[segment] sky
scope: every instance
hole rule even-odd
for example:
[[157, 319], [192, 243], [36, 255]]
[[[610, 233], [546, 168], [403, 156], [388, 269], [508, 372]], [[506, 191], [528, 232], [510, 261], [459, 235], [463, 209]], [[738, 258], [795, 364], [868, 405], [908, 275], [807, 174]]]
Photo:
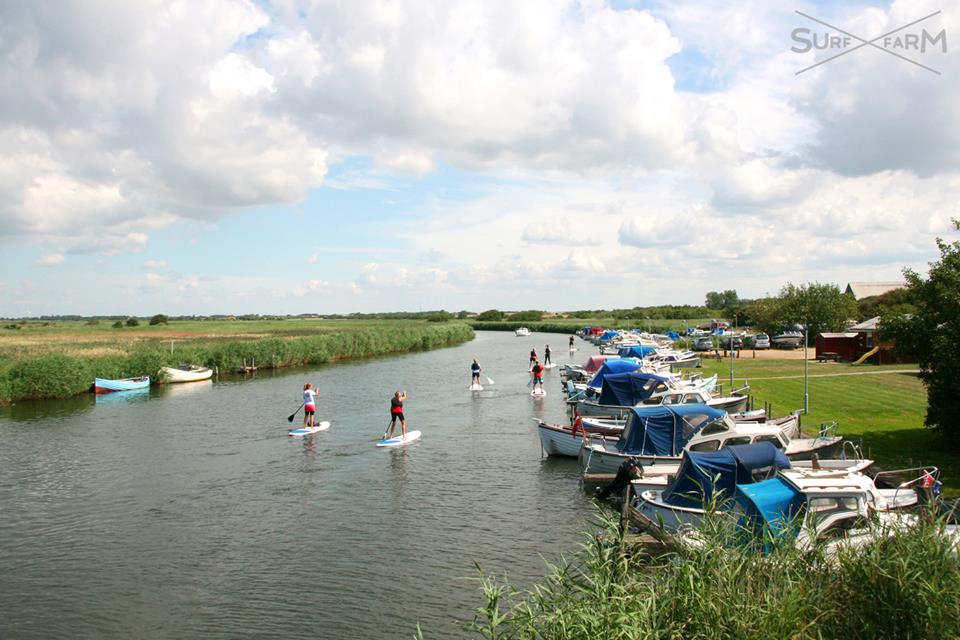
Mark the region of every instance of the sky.
[[[706, 291], [736, 289], [742, 298], [774, 294], [787, 282], [899, 281], [904, 266], [922, 271], [938, 255], [935, 238], [957, 239], [950, 218], [960, 218], [960, 59], [949, 48], [960, 33], [960, 0], [872, 2], [549, 0], [261, 0], [8, 0], [0, 9], [0, 315], [300, 314], [445, 309], [578, 309], [702, 303]], [[858, 44], [927, 17], [893, 35], [917, 34], [927, 49]], [[851, 36], [845, 47], [797, 52], [806, 37]]]

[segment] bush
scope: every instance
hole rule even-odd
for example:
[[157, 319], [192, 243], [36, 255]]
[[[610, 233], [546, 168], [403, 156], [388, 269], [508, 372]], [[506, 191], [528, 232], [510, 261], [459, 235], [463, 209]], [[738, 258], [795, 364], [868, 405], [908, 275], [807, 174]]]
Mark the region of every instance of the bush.
[[454, 318], [454, 316], [448, 312], [444, 311], [439, 311], [431, 314], [427, 316], [427, 322], [446, 322]]
[[509, 321], [520, 321], [524, 322], [529, 321], [541, 321], [543, 317], [543, 312], [536, 310], [527, 310], [511, 314], [505, 318]]
[[114, 328], [123, 328], [124, 325], [122, 321], [118, 320], [112, 324], [113, 329]]
[[153, 316], [149, 321], [149, 325], [153, 326], [161, 324], [168, 324], [168, 318], [163, 314], [157, 314]]
[[132, 327], [139, 326], [139, 321], [135, 318], [131, 317], [126, 320], [126, 326]]
[[476, 320], [481, 321], [501, 321], [505, 315], [497, 309], [491, 309], [481, 312], [476, 318]]

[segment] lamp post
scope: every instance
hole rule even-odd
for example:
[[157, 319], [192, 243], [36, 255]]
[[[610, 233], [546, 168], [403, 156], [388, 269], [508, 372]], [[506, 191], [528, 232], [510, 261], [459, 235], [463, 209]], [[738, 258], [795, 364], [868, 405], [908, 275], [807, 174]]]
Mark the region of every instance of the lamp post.
[[809, 414], [809, 399], [808, 376], [808, 365], [809, 363], [807, 351], [808, 335], [808, 325], [806, 322], [804, 325], [804, 415]]

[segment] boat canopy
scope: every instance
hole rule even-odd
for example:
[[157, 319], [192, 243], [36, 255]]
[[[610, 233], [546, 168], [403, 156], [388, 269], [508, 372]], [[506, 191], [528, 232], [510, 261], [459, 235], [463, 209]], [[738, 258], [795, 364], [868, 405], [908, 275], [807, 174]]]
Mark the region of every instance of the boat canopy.
[[676, 332], [671, 330], [668, 330], [665, 334], [670, 340], [675, 341], [680, 339], [680, 335]]
[[599, 337], [600, 341], [609, 341], [620, 334], [617, 331], [607, 330]]
[[619, 453], [631, 455], [675, 456], [680, 455], [686, 443], [706, 425], [726, 415], [724, 411], [710, 407], [704, 404], [689, 404], [685, 405], [661, 405], [633, 407], [617, 445]]
[[615, 358], [615, 356], [609, 355], [596, 355], [590, 357], [583, 368], [589, 373], [594, 373], [598, 371], [606, 360]]
[[638, 361], [631, 359], [612, 358], [604, 361], [602, 365], [595, 375], [588, 384], [588, 386], [601, 389], [604, 378], [608, 375], [631, 372], [638, 369], [642, 366]]
[[724, 497], [732, 498], [737, 484], [748, 484], [765, 479], [780, 469], [790, 468], [790, 462], [784, 454], [768, 441], [745, 445], [733, 445], [716, 451], [704, 452], [685, 452], [676, 480], [663, 494], [663, 502], [674, 506], [699, 508], [715, 494], [722, 492]]
[[625, 406], [633, 406], [649, 398], [658, 388], [662, 384], [669, 384], [670, 380], [668, 377], [650, 373], [636, 371], [627, 373], [609, 374], [604, 377], [598, 403], [602, 405]]
[[649, 345], [633, 345], [628, 347], [621, 347], [618, 352], [620, 357], [633, 357], [642, 359], [656, 352], [657, 347]]
[[794, 531], [799, 522], [797, 517], [806, 502], [800, 491], [786, 480], [778, 476], [767, 480], [750, 484], [737, 484], [735, 497], [742, 510], [740, 525], [743, 531], [766, 541], [778, 541]]

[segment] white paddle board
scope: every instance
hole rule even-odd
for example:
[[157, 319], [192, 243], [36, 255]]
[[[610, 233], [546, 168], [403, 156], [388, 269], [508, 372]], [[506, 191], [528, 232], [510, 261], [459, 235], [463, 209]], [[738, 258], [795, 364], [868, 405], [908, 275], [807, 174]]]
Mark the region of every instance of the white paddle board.
[[469, 390], [474, 391], [481, 391], [483, 390], [483, 386], [479, 384], [472, 384], [469, 388]]
[[330, 421], [324, 421], [317, 423], [313, 428], [299, 428], [288, 431], [288, 435], [296, 437], [308, 435], [329, 429], [330, 425]]
[[535, 389], [531, 391], [530, 395], [533, 396], [538, 397], [542, 397], [546, 395], [545, 391], [541, 389]]
[[555, 363], [551, 363], [549, 364], [543, 365], [543, 368], [546, 369], [552, 369], [556, 367], [557, 366]]
[[574, 347], [572, 347], [568, 349], [570, 350], [568, 351], [573, 352], [578, 351], [578, 348]]
[[422, 433], [419, 431], [408, 431], [405, 437], [398, 436], [393, 438], [378, 441], [376, 444], [377, 447], [386, 447], [406, 445], [420, 438]]

